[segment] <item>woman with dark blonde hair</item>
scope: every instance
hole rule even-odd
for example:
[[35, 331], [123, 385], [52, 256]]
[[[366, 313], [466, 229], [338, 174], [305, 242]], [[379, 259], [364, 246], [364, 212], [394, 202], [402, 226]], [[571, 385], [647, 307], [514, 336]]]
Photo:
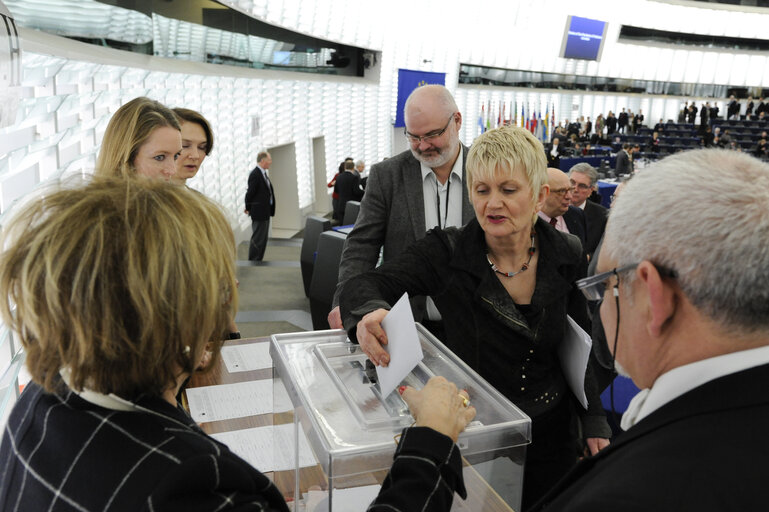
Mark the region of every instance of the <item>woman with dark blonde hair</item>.
[[[47, 193], [44, 200], [31, 203], [5, 224], [0, 246], [0, 314], [17, 334], [25, 350], [31, 379], [12, 410], [0, 444], [0, 510], [30, 511], [243, 510], [289, 510], [280, 492], [265, 476], [200, 429], [174, 398], [184, 379], [197, 369], [211, 341], [222, 339], [237, 303], [234, 238], [225, 215], [216, 204], [186, 187], [151, 180], [95, 176], [88, 184]], [[402, 392], [416, 421], [401, 437], [392, 470], [370, 510], [449, 510], [455, 491], [465, 496], [457, 437], [476, 413], [467, 403], [468, 394], [438, 376], [419, 391], [409, 388]], [[219, 357], [219, 344], [213, 342], [212, 358]]]
[[105, 131], [97, 161], [95, 174], [103, 176], [117, 176], [126, 177], [140, 175], [152, 178], [161, 178], [168, 181], [177, 173], [176, 160], [182, 149], [181, 128], [175, 113], [157, 101], [144, 97], [137, 97], [120, 107], [111, 118]]

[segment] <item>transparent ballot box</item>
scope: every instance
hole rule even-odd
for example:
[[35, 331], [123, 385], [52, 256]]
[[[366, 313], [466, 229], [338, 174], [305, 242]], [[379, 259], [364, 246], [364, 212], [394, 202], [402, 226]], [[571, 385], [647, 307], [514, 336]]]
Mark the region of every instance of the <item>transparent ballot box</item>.
[[[274, 393], [284, 394], [274, 400], [290, 403], [289, 412], [275, 412], [274, 425], [293, 424], [292, 446], [276, 447], [285, 459], [287, 452], [295, 463], [286, 470], [274, 472], [274, 480], [294, 511], [316, 512], [365, 510], [375, 496], [392, 463], [398, 434], [414, 422], [407, 406], [396, 390], [383, 398], [377, 385], [371, 382], [365, 370], [366, 356], [358, 346], [349, 342], [343, 330], [272, 335], [270, 351], [274, 366]], [[526, 447], [531, 438], [530, 419], [421, 326], [416, 324], [424, 358], [401, 383], [419, 389], [433, 376], [440, 375], [467, 391], [477, 412], [476, 418], [459, 437], [465, 483], [468, 493], [467, 501], [455, 496], [452, 511], [520, 510], [521, 490]]]

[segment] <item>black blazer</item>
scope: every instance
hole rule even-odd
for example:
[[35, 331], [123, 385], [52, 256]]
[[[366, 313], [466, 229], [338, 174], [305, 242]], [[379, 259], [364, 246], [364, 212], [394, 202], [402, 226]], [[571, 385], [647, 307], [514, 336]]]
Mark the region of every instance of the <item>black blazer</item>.
[[563, 215], [564, 220], [570, 233], [578, 237], [584, 250], [586, 243], [586, 236], [587, 232], [585, 211], [584, 213], [579, 207], [569, 206], [568, 210]]
[[603, 235], [608, 217], [608, 209], [601, 205], [587, 199], [584, 210], [587, 231], [586, 233], [585, 250], [589, 257], [592, 257]]
[[[248, 179], [248, 188], [245, 197], [245, 208], [249, 213], [250, 217], [255, 221], [264, 221], [275, 215], [275, 208], [276, 202], [273, 188], [271, 184], [263, 175], [261, 168], [257, 165], [251, 172]], [[271, 195], [273, 199], [270, 205], [270, 199]]]
[[551, 511], [589, 512], [640, 511], [675, 512], [694, 509], [699, 512], [765, 510], [767, 479], [769, 471], [769, 397], [765, 391], [769, 386], [769, 365], [763, 365], [719, 378], [704, 384], [680, 396], [657, 410], [620, 435], [616, 441], [595, 456], [584, 459], [528, 512]]
[[335, 181], [334, 192], [338, 194], [338, 199], [337, 206], [332, 217], [341, 221], [344, 217], [347, 201], [359, 201], [363, 196], [363, 191], [360, 186], [360, 178], [358, 174], [353, 172], [346, 171], [339, 174]]

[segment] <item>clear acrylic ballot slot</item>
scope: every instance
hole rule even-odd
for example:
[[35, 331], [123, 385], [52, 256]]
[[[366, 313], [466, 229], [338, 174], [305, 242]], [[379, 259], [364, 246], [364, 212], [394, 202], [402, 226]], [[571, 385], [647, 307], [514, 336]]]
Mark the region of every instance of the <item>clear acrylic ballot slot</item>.
[[[358, 345], [350, 343], [342, 329], [272, 335], [270, 351], [274, 366], [275, 389], [285, 388], [294, 411], [275, 414], [274, 425], [293, 422], [297, 443], [303, 431], [317, 463], [314, 468], [300, 467], [298, 459], [295, 470], [274, 473], [274, 481], [294, 509], [301, 510], [321, 493], [328, 502], [328, 510], [334, 510], [335, 490], [338, 510], [343, 498], [353, 489], [363, 490], [381, 483], [392, 462], [398, 434], [414, 422], [406, 404], [397, 391], [383, 397], [375, 380], [375, 372], [366, 369], [367, 358]], [[522, 479], [526, 448], [531, 438], [530, 419], [417, 323], [417, 330], [424, 358], [401, 383], [420, 390], [432, 376], [440, 375], [467, 391], [477, 412], [476, 418], [460, 436], [457, 443], [462, 452], [465, 478], [470, 496], [467, 503], [456, 497], [452, 510], [519, 510]]]
[[[328, 372], [331, 379], [361, 425], [369, 429], [403, 427], [410, 425], [413, 421], [406, 404], [397, 391], [383, 397], [376, 379], [375, 369], [366, 372], [366, 362], [368, 358], [359, 346], [346, 342], [317, 344], [315, 351]], [[423, 387], [434, 374], [421, 362], [401, 383], [418, 389]]]

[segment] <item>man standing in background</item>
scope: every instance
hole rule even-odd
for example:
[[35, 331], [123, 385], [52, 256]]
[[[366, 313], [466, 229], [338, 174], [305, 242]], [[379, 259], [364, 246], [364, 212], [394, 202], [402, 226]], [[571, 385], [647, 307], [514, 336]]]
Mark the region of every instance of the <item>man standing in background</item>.
[[[328, 321], [332, 328], [342, 328], [338, 304], [342, 284], [351, 277], [376, 267], [381, 247], [385, 261], [403, 252], [411, 243], [423, 237], [429, 229], [463, 225], [476, 215], [469, 201], [464, 175], [467, 149], [459, 140], [462, 117], [453, 97], [445, 87], [438, 85], [425, 85], [414, 90], [407, 100], [404, 109], [406, 130], [404, 134], [409, 144], [409, 150], [372, 166], [370, 170], [365, 193], [353, 231], [347, 237], [341, 259], [337, 289]], [[411, 298], [414, 317], [440, 338], [440, 315], [432, 301], [423, 297]]]
[[275, 213], [275, 199], [274, 190], [267, 174], [272, 162], [270, 154], [264, 150], [257, 155], [257, 166], [251, 171], [248, 181], [248, 187], [245, 197], [245, 213], [252, 218], [252, 236], [250, 241], [248, 258], [252, 261], [262, 261], [266, 247], [268, 238], [270, 219]]

